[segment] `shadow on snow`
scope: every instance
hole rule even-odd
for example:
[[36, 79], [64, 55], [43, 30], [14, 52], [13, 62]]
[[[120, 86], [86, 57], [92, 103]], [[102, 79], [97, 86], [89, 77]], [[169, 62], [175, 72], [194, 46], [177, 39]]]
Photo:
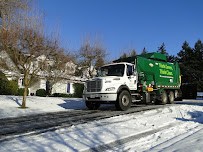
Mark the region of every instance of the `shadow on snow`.
[[195, 100], [191, 101], [187, 100], [189, 101], [185, 100], [187, 101], [177, 101], [176, 104], [180, 104], [183, 105], [181, 104], [186, 105], [190, 105], [203, 106], [203, 100]]
[[186, 121], [191, 121], [196, 122], [202, 124], [203, 124], [203, 112], [201, 111], [191, 111], [193, 112], [188, 112], [188, 114], [192, 117], [190, 119], [182, 118], [176, 118], [177, 120]]
[[23, 105], [19, 102], [18, 98], [10, 96], [7, 97], [7, 98], [16, 102], [17, 105], [21, 107]]
[[[64, 99], [64, 102], [66, 103], [58, 104], [58, 105], [63, 108], [65, 109], [74, 110], [88, 110], [88, 109], [85, 104], [85, 102], [81, 99], [73, 99], [69, 98], [71, 99]], [[99, 109], [99, 110], [110, 111], [116, 110], [115, 105], [113, 104], [101, 104], [100, 108]]]
[[58, 105], [63, 108], [66, 109], [78, 110], [82, 110], [86, 109], [85, 104], [81, 99], [64, 99], [64, 102], [66, 103], [58, 104]]

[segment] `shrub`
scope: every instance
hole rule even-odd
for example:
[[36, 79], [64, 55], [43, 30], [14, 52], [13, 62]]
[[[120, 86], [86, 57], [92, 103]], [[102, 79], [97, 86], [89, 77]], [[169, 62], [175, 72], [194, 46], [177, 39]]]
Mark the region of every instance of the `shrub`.
[[6, 95], [7, 93], [7, 87], [9, 82], [6, 77], [4, 73], [2, 72], [0, 72], [0, 94], [2, 95]]
[[7, 90], [7, 93], [10, 95], [17, 95], [18, 93], [18, 85], [17, 81], [12, 81], [14, 80], [8, 82]]
[[[18, 91], [18, 96], [23, 96], [24, 92], [24, 88], [19, 88]], [[29, 90], [27, 90], [27, 96], [29, 94]]]
[[59, 93], [55, 93], [51, 95], [49, 95], [55, 97], [59, 97]]
[[54, 97], [59, 97], [70, 98], [74, 96], [71, 94], [57, 93], [55, 93], [49, 96]]
[[5, 73], [0, 72], [0, 94], [3, 95], [17, 95], [18, 87], [17, 81], [9, 81], [4, 74]]
[[84, 87], [84, 84], [75, 83], [74, 85], [73, 83], [74, 91], [74, 97], [81, 98], [82, 98], [83, 91]]
[[36, 96], [45, 97], [46, 97], [47, 94], [45, 89], [38, 89], [36, 92]]

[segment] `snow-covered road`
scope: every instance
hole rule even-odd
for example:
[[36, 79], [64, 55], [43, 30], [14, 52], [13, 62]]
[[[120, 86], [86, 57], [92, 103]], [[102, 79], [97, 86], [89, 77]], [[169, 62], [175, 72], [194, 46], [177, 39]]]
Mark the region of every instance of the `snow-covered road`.
[[[110, 152], [117, 151], [185, 151], [202, 151], [203, 147], [203, 139], [202, 135], [203, 131], [203, 100], [195, 100], [191, 101], [183, 101], [173, 105], [173, 106], [162, 108], [131, 114], [113, 117], [88, 123], [72, 126], [68, 128], [62, 128], [52, 132], [48, 132], [36, 135], [19, 137], [12, 140], [6, 141], [0, 143], [0, 151], [6, 152], [9, 151], [30, 151], [28, 152], [37, 151], [106, 151]], [[72, 110], [80, 108], [85, 110], [84, 103], [79, 99], [47, 98], [32, 97], [28, 98], [28, 102], [32, 108], [27, 109], [27, 111], [21, 112], [22, 109], [18, 109], [14, 98], [20, 103], [22, 100], [17, 97], [9, 98], [5, 96], [0, 96], [0, 102], [1, 108], [0, 117], [3, 118], [10, 117], [16, 115], [26, 115], [32, 113], [40, 113], [50, 111]], [[46, 105], [46, 110], [42, 108]]]

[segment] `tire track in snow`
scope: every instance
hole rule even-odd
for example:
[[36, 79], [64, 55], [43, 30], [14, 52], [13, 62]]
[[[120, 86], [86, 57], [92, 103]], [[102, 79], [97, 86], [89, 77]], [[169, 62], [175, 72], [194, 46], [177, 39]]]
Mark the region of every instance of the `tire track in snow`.
[[82, 151], [83, 152], [101, 152], [109, 150], [109, 151], [113, 150], [114, 152], [115, 148], [115, 147], [119, 147], [123, 144], [129, 143], [130, 142], [134, 140], [140, 139], [140, 138], [148, 136], [154, 134], [163, 130], [168, 129], [177, 125], [177, 122], [173, 122], [175, 123], [171, 123], [165, 126], [160, 127], [156, 129], [145, 131], [145, 132], [134, 135], [121, 139], [114, 141], [104, 145], [102, 145], [92, 148]]
[[144, 106], [142, 105], [137, 107], [131, 108], [127, 111], [105, 111], [107, 110], [102, 111], [96, 110], [97, 111], [81, 110], [77, 110], [65, 112], [58, 112], [42, 114], [26, 116], [21, 117], [4, 119], [0, 119], [0, 142], [13, 139], [17, 137], [30, 135], [34, 135], [50, 131], [53, 131], [59, 129], [59, 128], [70, 127], [73, 125], [83, 124], [89, 122], [103, 119], [121, 115], [136, 113], [144, 111], [165, 107], [172, 106], [170, 105], [152, 105]]
[[168, 140], [164, 142], [149, 149], [148, 151], [152, 152], [156, 152], [162, 150], [160, 151], [164, 151], [168, 150], [168, 148], [172, 147], [172, 146], [181, 142], [185, 139], [191, 136], [196, 133], [201, 132], [199, 131], [203, 130], [203, 127], [201, 126], [197, 126], [193, 128], [192, 128], [188, 131], [172, 138], [173, 139]]

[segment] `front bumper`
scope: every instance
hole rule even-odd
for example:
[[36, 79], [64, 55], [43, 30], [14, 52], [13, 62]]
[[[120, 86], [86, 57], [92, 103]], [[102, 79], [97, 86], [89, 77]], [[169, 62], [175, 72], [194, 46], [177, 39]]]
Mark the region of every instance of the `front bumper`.
[[87, 94], [83, 94], [83, 99], [86, 101], [116, 101], [117, 99], [117, 94], [115, 93], [107, 93], [109, 94], [105, 93], [100, 94], [102, 93], [93, 93], [89, 94], [85, 93]]

